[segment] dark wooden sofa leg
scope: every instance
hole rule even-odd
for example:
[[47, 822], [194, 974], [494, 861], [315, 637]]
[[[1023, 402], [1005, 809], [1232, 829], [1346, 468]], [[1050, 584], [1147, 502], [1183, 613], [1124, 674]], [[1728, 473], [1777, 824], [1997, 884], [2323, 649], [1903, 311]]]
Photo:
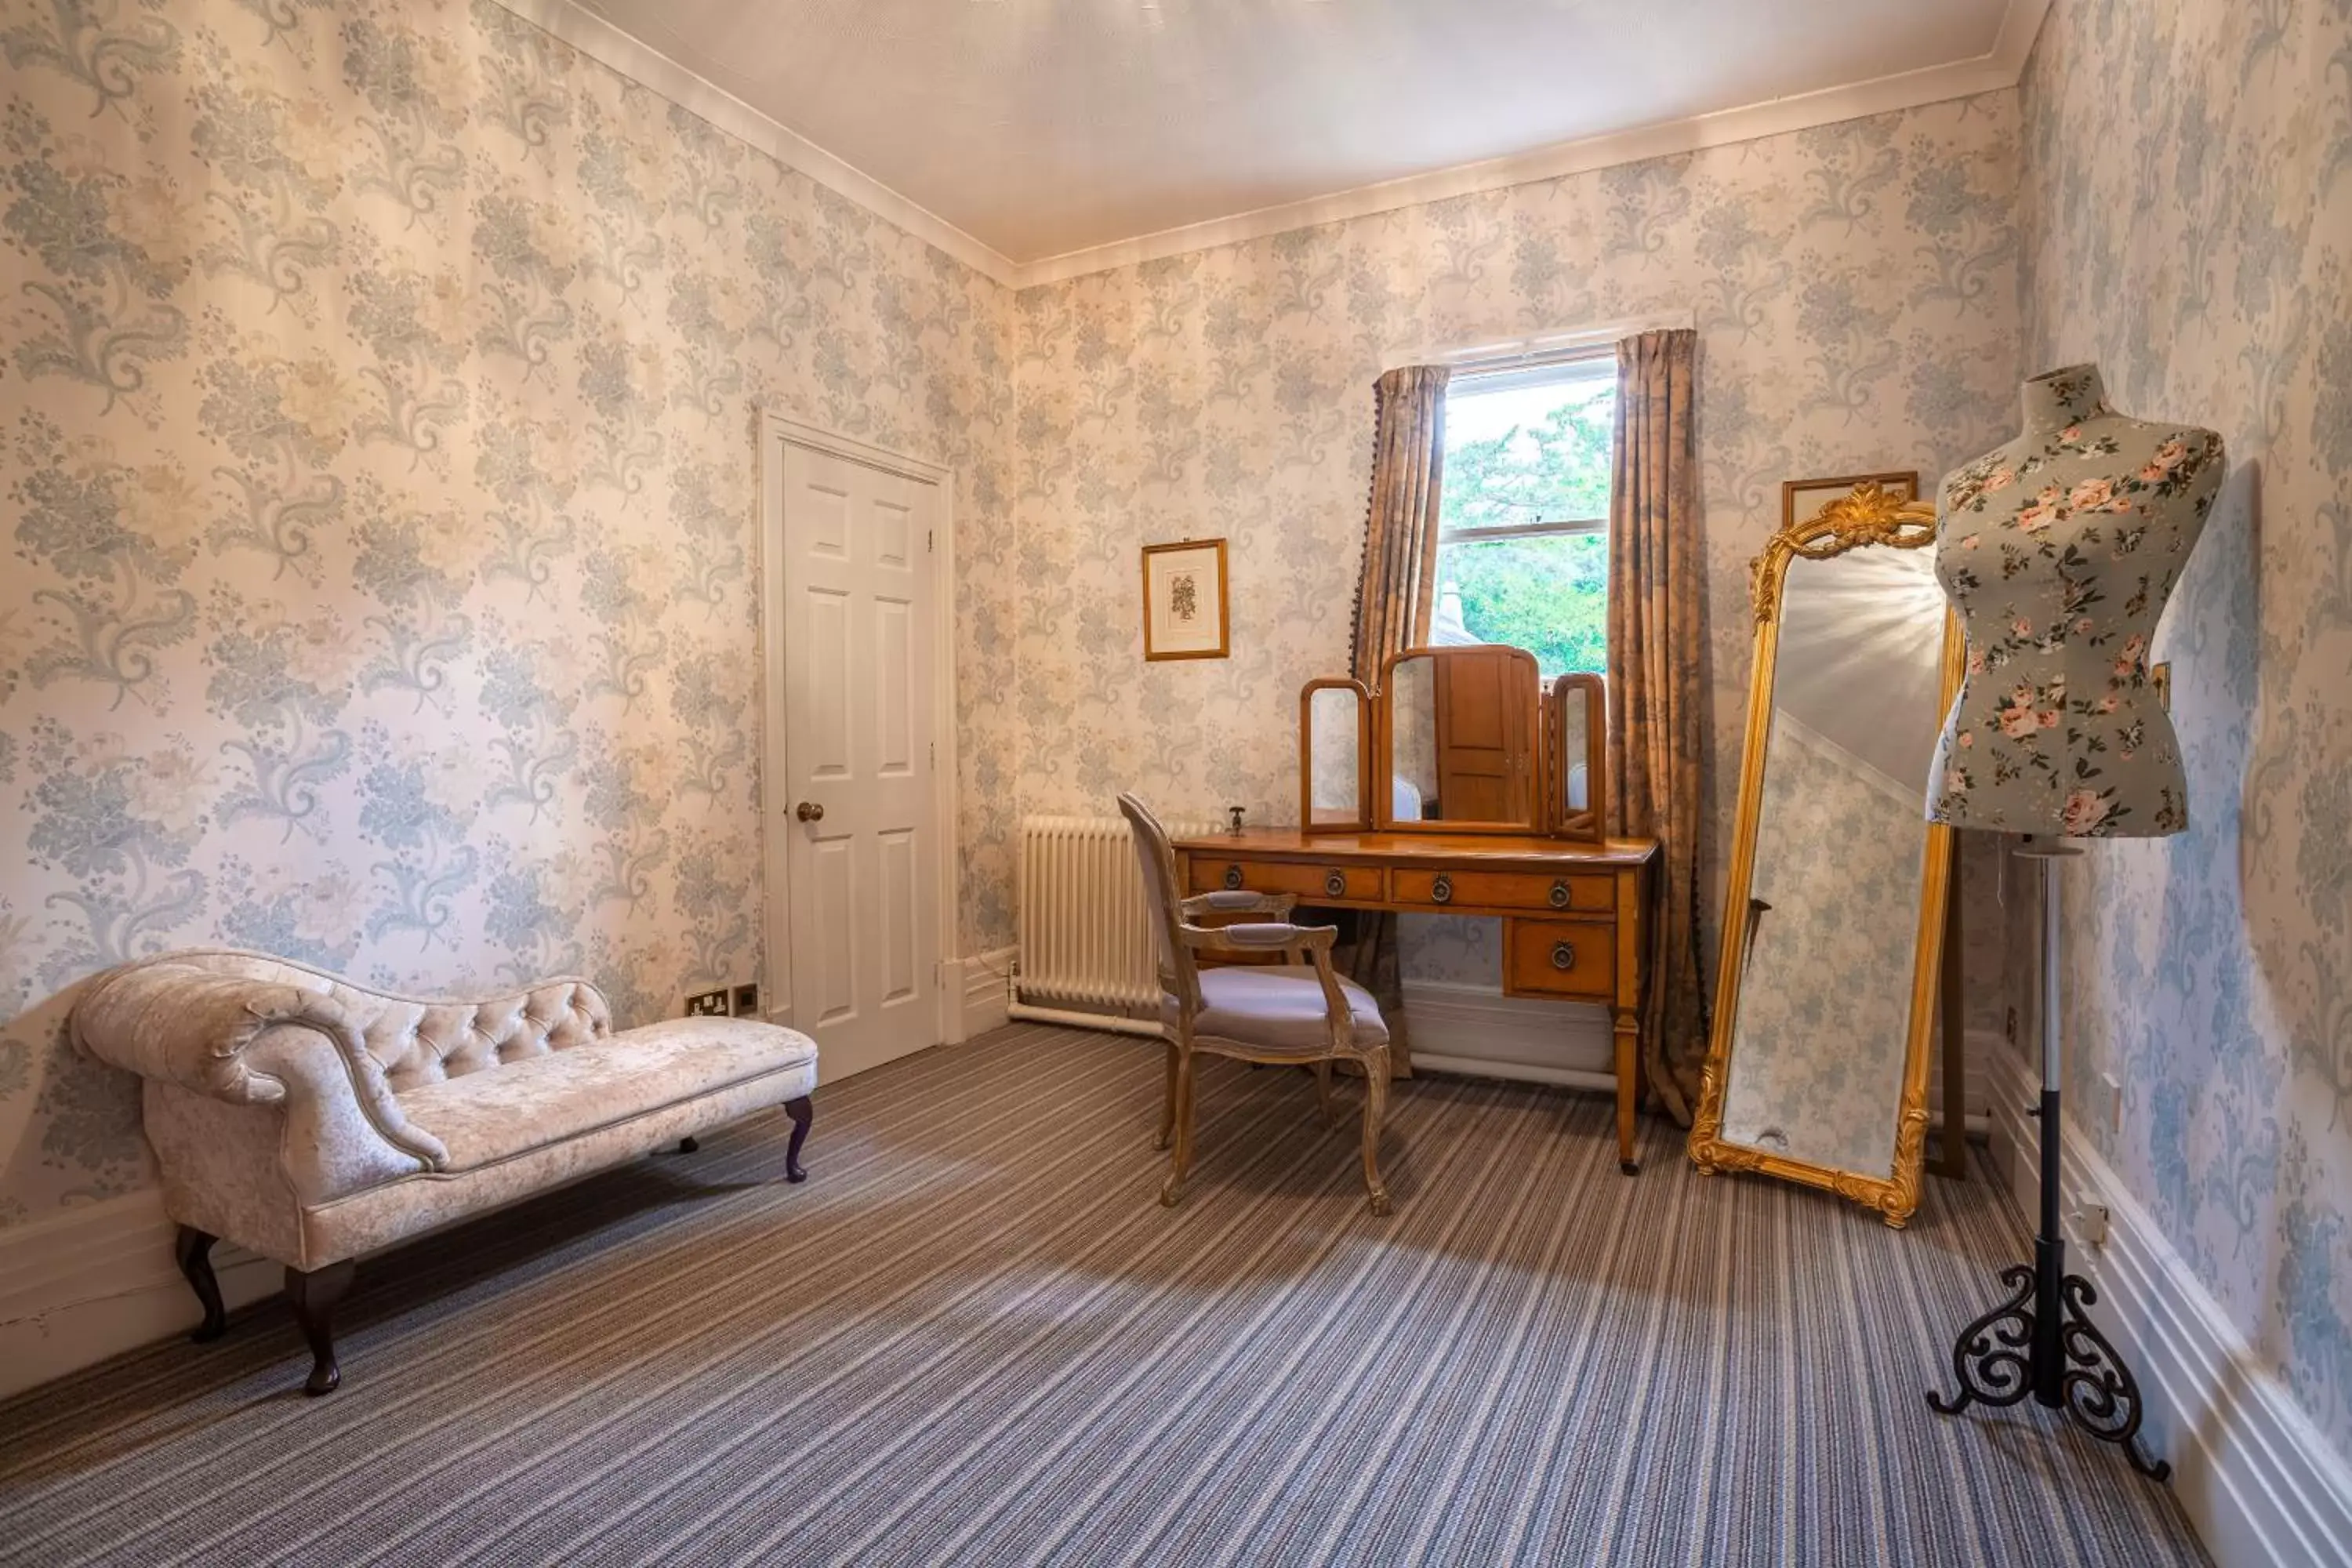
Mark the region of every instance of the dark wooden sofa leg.
[[340, 1383], [340, 1370], [333, 1352], [331, 1321], [331, 1310], [348, 1290], [355, 1275], [355, 1260], [346, 1259], [310, 1272], [288, 1267], [285, 1273], [285, 1290], [315, 1361], [305, 1384], [305, 1393], [313, 1397], [334, 1392]]
[[681, 1154], [691, 1154], [698, 1152], [700, 1146], [697, 1137], [688, 1136], [681, 1139], [677, 1146]]
[[226, 1331], [225, 1310], [215, 1274], [208, 1256], [217, 1238], [188, 1226], [179, 1226], [174, 1251], [176, 1263], [204, 1309], [204, 1319], [190, 1337], [194, 1342], [206, 1342], [219, 1338]]
[[783, 1110], [793, 1124], [787, 1149], [787, 1180], [793, 1184], [805, 1181], [806, 1173], [800, 1161], [800, 1154], [813, 1120], [813, 1101], [807, 1095], [786, 1101]]

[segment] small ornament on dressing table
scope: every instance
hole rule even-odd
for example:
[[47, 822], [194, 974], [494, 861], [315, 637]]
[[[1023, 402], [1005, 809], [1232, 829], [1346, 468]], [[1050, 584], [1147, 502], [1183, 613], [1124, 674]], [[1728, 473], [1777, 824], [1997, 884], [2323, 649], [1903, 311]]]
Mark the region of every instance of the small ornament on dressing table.
[[1225, 807], [1230, 818], [1230, 833], [1237, 837], [1243, 834], [1244, 807], [1239, 805], [1232, 805]]

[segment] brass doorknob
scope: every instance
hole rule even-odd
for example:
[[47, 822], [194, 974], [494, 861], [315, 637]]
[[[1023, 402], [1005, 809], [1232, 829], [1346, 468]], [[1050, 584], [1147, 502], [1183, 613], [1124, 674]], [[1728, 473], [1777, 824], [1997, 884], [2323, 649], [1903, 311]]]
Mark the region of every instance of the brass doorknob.
[[824, 815], [823, 805], [806, 801], [798, 803], [794, 813], [799, 821], [805, 823], [822, 820]]

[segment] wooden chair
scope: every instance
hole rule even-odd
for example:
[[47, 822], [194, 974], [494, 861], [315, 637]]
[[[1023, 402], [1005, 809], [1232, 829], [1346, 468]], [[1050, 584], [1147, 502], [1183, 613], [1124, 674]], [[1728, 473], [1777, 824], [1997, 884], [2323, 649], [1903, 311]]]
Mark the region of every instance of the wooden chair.
[[[1160, 823], [1134, 795], [1121, 795], [1118, 803], [1131, 826], [1146, 891], [1157, 920], [1162, 990], [1160, 1021], [1167, 1038], [1167, 1094], [1158, 1146], [1173, 1152], [1160, 1202], [1172, 1207], [1181, 1200], [1192, 1154], [1194, 1057], [1202, 1051], [1256, 1063], [1313, 1067], [1322, 1112], [1330, 1117], [1332, 1063], [1343, 1059], [1360, 1063], [1367, 1084], [1362, 1125], [1362, 1160], [1371, 1214], [1388, 1215], [1391, 1204], [1378, 1170], [1377, 1149], [1390, 1079], [1390, 1032], [1371, 995], [1334, 972], [1329, 957], [1337, 931], [1289, 924], [1294, 897], [1228, 890], [1180, 899], [1173, 852]], [[1201, 951], [1258, 955], [1279, 951], [1287, 963], [1200, 969], [1193, 955]], [[1265, 920], [1212, 928], [1192, 923], [1197, 916], [1260, 915]]]

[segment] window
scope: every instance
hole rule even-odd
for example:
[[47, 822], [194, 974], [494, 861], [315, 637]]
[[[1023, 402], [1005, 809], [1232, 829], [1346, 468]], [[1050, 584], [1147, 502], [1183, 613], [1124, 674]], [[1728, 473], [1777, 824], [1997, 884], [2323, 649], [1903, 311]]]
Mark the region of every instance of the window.
[[1531, 366], [1456, 370], [1446, 396], [1436, 597], [1431, 638], [1434, 644], [1503, 643], [1534, 652], [1543, 676], [1604, 669], [1608, 557], [1607, 531], [1615, 393], [1614, 355], [1605, 353]]

